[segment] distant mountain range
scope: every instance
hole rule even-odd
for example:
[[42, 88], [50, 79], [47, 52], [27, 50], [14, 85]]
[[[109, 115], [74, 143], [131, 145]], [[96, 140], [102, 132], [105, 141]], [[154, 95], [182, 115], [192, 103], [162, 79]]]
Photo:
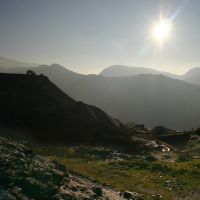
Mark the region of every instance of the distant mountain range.
[[1, 72], [5, 70], [5, 71], [10, 69], [11, 68], [26, 67], [35, 67], [39, 66], [39, 64], [33, 63], [27, 63], [19, 61], [17, 61], [15, 60], [2, 57], [0, 57], [0, 66]]
[[183, 75], [183, 76], [182, 80], [187, 81], [187, 82], [195, 84], [200, 85], [200, 67], [195, 67], [197, 68], [193, 68]]
[[140, 67], [133, 67], [121, 65], [113, 65], [106, 68], [101, 72], [100, 71], [99, 75], [107, 77], [118, 77], [133, 76], [143, 74], [154, 74], [152, 75], [160, 74], [173, 78], [177, 78], [178, 76], [178, 75], [162, 71], [155, 70], [155, 69]]
[[[73, 72], [59, 65], [54, 64], [50, 66], [44, 65], [34, 68], [34, 71], [38, 74], [44, 74], [63, 91], [79, 101], [85, 102], [89, 104], [97, 106], [107, 112], [108, 114], [125, 122], [130, 121], [144, 124], [148, 127], [152, 127], [162, 125], [174, 129], [189, 129], [200, 126], [200, 86], [188, 83], [188, 82], [170, 77], [166, 75], [161, 75], [154, 70], [154, 74], [146, 74], [144, 67], [142, 70], [144, 74], [136, 73], [138, 74], [133, 76], [113, 77], [107, 77], [100, 75], [84, 75]], [[9, 72], [20, 73], [25, 73], [28, 68], [24, 68], [9, 68]], [[193, 80], [191, 73], [192, 74], [196, 74], [199, 68], [197, 68], [192, 70], [184, 75], [188, 80]], [[138, 67], [136, 71], [140, 70]]]
[[[184, 74], [182, 75], [173, 74], [168, 72], [156, 70], [155, 69], [140, 67], [136, 67], [120, 65], [113, 65], [106, 68], [99, 73], [99, 75], [107, 77], [116, 77], [133, 76], [143, 74], [149, 74], [156, 75], [160, 74], [168, 77], [171, 78], [182, 80], [190, 83], [200, 85], [200, 67], [197, 67], [193, 68]], [[0, 57], [0, 72], [15, 73], [24, 73], [24, 71], [28, 68], [36, 67], [40, 66], [40, 64], [32, 63], [27, 63], [18, 61], [11, 59]]]
[[104, 69], [103, 71], [99, 73], [99, 75], [107, 77], [116, 77], [133, 76], [143, 74], [151, 74], [155, 75], [160, 74], [168, 77], [185, 81], [191, 83], [195, 84], [200, 85], [200, 67], [193, 68], [184, 74], [182, 75], [178, 75], [162, 71], [154, 70], [156, 69], [137, 67], [132, 67], [121, 65], [114, 65]]

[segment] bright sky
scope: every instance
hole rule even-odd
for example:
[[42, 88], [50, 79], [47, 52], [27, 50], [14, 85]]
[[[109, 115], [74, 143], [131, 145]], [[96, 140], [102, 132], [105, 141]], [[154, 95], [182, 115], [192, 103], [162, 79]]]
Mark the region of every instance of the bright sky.
[[[61, 64], [72, 70], [82, 73], [97, 73], [109, 65], [120, 64], [131, 66], [149, 67], [174, 73], [183, 73], [193, 67], [200, 66], [200, 0], [0, 0], [0, 56], [28, 62], [43, 63], [47, 64], [56, 63]], [[159, 22], [161, 16], [172, 24], [172, 28], [170, 28], [170, 37], [167, 32], [167, 39], [162, 41], [162, 45], [152, 37], [152, 31]], [[157, 29], [158, 34], [163, 34], [166, 38], [166, 33], [162, 33], [167, 27], [162, 27]]]

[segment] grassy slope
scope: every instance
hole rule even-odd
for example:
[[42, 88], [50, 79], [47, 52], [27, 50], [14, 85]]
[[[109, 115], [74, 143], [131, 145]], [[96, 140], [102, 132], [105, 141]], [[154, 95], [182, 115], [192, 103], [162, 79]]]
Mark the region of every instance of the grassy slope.
[[77, 148], [57, 147], [38, 147], [34, 149], [37, 153], [45, 155], [51, 159], [55, 159], [66, 166], [69, 170], [73, 172], [101, 183], [107, 185], [114, 187], [121, 191], [125, 190], [129, 190], [135, 192], [143, 193], [147, 199], [156, 199], [157, 197], [153, 198], [152, 195], [161, 195], [163, 199], [178, 199], [178, 197], [183, 197], [191, 195], [190, 199], [194, 199], [195, 191], [200, 191], [200, 159], [192, 160], [185, 162], [174, 162], [176, 163], [158, 161], [150, 162], [145, 160], [141, 157], [129, 160], [108, 162], [99, 159], [95, 157], [95, 155], [88, 154], [87, 152], [80, 154], [77, 152]]

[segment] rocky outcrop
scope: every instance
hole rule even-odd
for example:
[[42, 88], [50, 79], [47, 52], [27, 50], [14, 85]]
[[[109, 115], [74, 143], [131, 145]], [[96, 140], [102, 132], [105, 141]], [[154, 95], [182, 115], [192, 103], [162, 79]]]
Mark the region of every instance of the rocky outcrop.
[[26, 143], [18, 142], [12, 139], [7, 139], [0, 136], [0, 200], [61, 200], [90, 200], [94, 199], [105, 200], [120, 200], [127, 199], [126, 196], [128, 195], [124, 195], [118, 191], [112, 189], [93, 182], [84, 178], [79, 177], [72, 174], [67, 171], [64, 166], [61, 165], [54, 161], [50, 161], [42, 156], [36, 155]]
[[62, 184], [64, 180], [68, 177], [68, 175], [64, 167], [58, 164], [59, 163], [54, 163], [43, 157], [38, 155], [35, 155], [30, 148], [25, 145], [26, 144], [16, 142], [12, 140], [1, 137], [0, 140], [0, 190], [0, 199], [24, 199], [22, 200], [31, 199], [50, 199], [57, 194], [59, 188]]
[[117, 120], [113, 119], [100, 109], [94, 106], [91, 106], [74, 100], [63, 92], [52, 83], [46, 76], [34, 75], [10, 74], [4, 74], [0, 73], [0, 108], [1, 112], [0, 117], [0, 127], [10, 128], [18, 131], [22, 131], [38, 140], [45, 142], [72, 143], [72, 142], [91, 143], [106, 142], [114, 144], [115, 143], [121, 144], [124, 142], [129, 141], [128, 136], [128, 132], [123, 124]]
[[59, 199], [64, 199], [83, 200], [90, 200], [94, 199], [103, 200], [123, 200], [125, 199], [121, 193], [120, 195], [120, 192], [114, 190], [90, 181], [76, 176], [72, 176], [72, 174], [69, 178], [69, 182], [61, 187], [58, 195], [56, 195], [56, 198]]

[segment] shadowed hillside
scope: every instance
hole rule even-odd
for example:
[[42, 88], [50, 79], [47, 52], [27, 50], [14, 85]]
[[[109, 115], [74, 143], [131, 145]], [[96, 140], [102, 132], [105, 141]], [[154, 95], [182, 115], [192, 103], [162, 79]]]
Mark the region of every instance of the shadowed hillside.
[[101, 142], [108, 142], [112, 141], [114, 143], [120, 140], [123, 144], [123, 140], [127, 140], [127, 131], [120, 122], [111, 118], [102, 111], [96, 107], [79, 102], [77, 102], [65, 94], [60, 90], [44, 76], [40, 75], [1, 74], [0, 75], [0, 107], [1, 111], [0, 120], [1, 127], [9, 127], [15, 130], [21, 130], [32, 135], [37, 139], [44, 141], [73, 142], [86, 142], [90, 143]]
[[[125, 77], [106, 77], [95, 75], [84, 75], [75, 73], [59, 65], [54, 64], [50, 66], [44, 65], [33, 69], [37, 73], [47, 75], [51, 81], [57, 85], [61, 90], [68, 94], [76, 100], [85, 102], [89, 104], [94, 105], [102, 109], [110, 115], [124, 122], [131, 121], [144, 124], [148, 127], [152, 127], [162, 125], [174, 129], [190, 129], [199, 126], [200, 122], [200, 87], [180, 80], [172, 79], [162, 75], [157, 75], [147, 74]], [[20, 73], [25, 73], [25, 69], [19, 68], [17, 72]]]
[[113, 78], [94, 75], [83, 75], [72, 72], [59, 65], [53, 65], [49, 66], [42, 66], [36, 69], [37, 72], [46, 74], [58, 87], [77, 100], [82, 101], [97, 106], [102, 109], [112, 116], [123, 121], [133, 121], [137, 123], [142, 123], [149, 127], [161, 125], [174, 129], [190, 129], [194, 127], [198, 127], [200, 123], [199, 116], [200, 118], [200, 87], [198, 86], [187, 83], [180, 80], [172, 79], [162, 75], [141, 75], [129, 77], [113, 77]]

